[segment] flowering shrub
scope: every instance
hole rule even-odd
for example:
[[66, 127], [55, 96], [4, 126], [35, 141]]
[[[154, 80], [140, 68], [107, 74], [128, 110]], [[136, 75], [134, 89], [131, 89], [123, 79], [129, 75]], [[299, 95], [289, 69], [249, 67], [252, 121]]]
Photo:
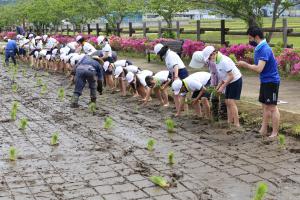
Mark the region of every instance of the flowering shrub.
[[295, 74], [299, 73], [300, 69], [300, 55], [298, 50], [285, 48], [281, 53], [280, 55], [276, 57], [276, 59], [280, 68], [281, 69], [285, 72]]
[[190, 57], [190, 59], [195, 51], [200, 51], [204, 49], [205, 47], [205, 46], [204, 42], [199, 41], [185, 40], [183, 46], [182, 45], [183, 51], [183, 56]]
[[221, 48], [220, 50], [223, 54], [229, 56], [227, 55], [234, 54], [238, 61], [239, 60], [243, 60], [247, 62], [253, 63], [253, 54], [254, 48], [251, 46], [247, 44], [236, 44], [238, 45], [233, 45], [229, 47], [226, 48], [226, 47]]
[[14, 38], [16, 36], [16, 32], [1, 32], [0, 35], [0, 40], [1, 40], [5, 39], [3, 38], [6, 37], [10, 39]]

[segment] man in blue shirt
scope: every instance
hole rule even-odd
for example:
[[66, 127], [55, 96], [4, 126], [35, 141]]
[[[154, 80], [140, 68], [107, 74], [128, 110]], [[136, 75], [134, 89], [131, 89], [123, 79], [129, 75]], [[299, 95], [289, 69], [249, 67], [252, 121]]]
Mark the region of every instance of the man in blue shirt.
[[87, 81], [89, 83], [91, 102], [97, 103], [96, 102], [96, 89], [101, 95], [102, 93], [102, 85], [103, 77], [102, 66], [95, 60], [90, 57], [90, 56], [86, 55], [76, 64], [74, 68], [75, 76], [75, 86], [74, 93], [72, 98], [71, 107], [75, 108], [79, 106], [78, 103], [79, 98], [81, 95]]
[[18, 55], [18, 48], [15, 40], [8, 40], [8, 42], [5, 48], [5, 62], [8, 67], [9, 63], [9, 58], [11, 58], [14, 64], [15, 65], [16, 65], [16, 61], [15, 57], [17, 53]]
[[272, 133], [269, 137], [273, 138], [277, 136], [278, 134], [280, 115], [277, 105], [278, 95], [280, 82], [280, 78], [278, 69], [278, 65], [272, 50], [264, 38], [264, 35], [261, 29], [257, 27], [250, 27], [247, 32], [249, 39], [252, 44], [255, 43], [257, 44], [255, 48], [254, 55], [254, 64], [252, 65], [247, 63], [243, 61], [238, 61], [237, 66], [247, 68], [260, 74], [260, 83], [261, 81], [259, 100], [262, 104], [263, 110], [263, 117], [262, 126], [259, 132], [264, 135], [267, 134], [267, 127], [271, 119], [273, 128]]

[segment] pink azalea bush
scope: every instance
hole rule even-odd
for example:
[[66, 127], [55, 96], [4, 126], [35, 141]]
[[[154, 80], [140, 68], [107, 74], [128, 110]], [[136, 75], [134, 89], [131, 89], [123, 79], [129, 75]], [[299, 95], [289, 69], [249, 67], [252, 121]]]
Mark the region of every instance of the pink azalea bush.
[[282, 71], [294, 74], [296, 74], [300, 72], [300, 55], [299, 50], [284, 48], [280, 55], [276, 57], [276, 59], [280, 68]]
[[238, 61], [239, 60], [243, 60], [250, 63], [253, 63], [253, 55], [254, 49], [251, 45], [245, 44], [236, 44], [229, 47], [224, 47], [220, 49], [220, 53], [221, 52], [225, 55], [229, 56], [230, 54], [234, 54]]
[[185, 40], [183, 46], [182, 45], [183, 52], [183, 56], [190, 57], [190, 59], [195, 51], [200, 51], [204, 49], [205, 47], [205, 43], [200, 41]]
[[6, 37], [8, 38], [11, 39], [15, 37], [16, 37], [16, 32], [1, 32], [0, 35], [0, 40], [3, 40], [5, 36]]

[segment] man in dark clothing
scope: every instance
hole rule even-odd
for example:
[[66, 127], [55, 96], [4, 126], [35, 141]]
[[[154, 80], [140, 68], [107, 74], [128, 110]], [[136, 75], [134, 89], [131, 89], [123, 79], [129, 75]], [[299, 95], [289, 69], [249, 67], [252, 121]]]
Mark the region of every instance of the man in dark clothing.
[[82, 94], [83, 89], [85, 85], [87, 81], [89, 83], [91, 102], [96, 102], [96, 91], [98, 91], [101, 95], [102, 93], [102, 83], [103, 79], [102, 66], [96, 61], [89, 56], [85, 56], [76, 64], [74, 68], [75, 76], [75, 88], [74, 93], [72, 98], [71, 107], [75, 108], [78, 107], [78, 102], [79, 98]]
[[18, 55], [18, 48], [15, 40], [9, 40], [6, 46], [5, 51], [5, 62], [8, 67], [9, 63], [9, 58], [11, 58], [14, 64], [15, 65], [16, 65], [16, 61], [15, 57], [17, 53]]

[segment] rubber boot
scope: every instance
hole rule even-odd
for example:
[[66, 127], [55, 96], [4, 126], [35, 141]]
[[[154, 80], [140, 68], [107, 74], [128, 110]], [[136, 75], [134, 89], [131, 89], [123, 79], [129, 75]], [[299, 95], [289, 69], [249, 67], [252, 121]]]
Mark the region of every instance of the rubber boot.
[[91, 97], [91, 103], [96, 103], [96, 97]]
[[101, 80], [98, 80], [97, 83], [97, 91], [98, 91], [100, 95], [102, 95], [103, 89], [103, 84]]
[[79, 96], [74, 94], [72, 97], [71, 102], [71, 108], [78, 108], [79, 106], [78, 102], [79, 100]]

